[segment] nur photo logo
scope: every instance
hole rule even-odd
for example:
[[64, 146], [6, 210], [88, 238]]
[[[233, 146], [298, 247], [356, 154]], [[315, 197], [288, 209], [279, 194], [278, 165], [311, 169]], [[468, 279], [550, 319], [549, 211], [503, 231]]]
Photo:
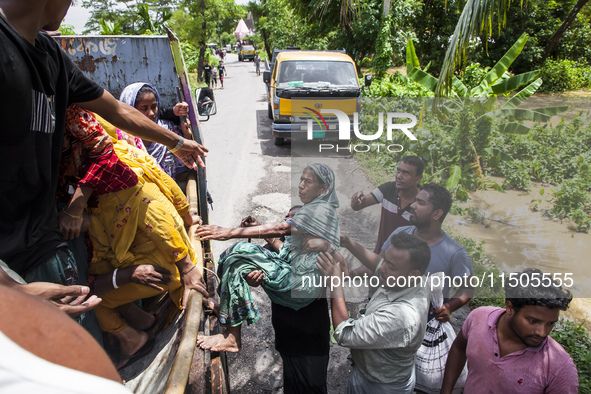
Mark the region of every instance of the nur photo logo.
[[[331, 129], [324, 116], [328, 114], [336, 116], [338, 128], [338, 141], [349, 141], [352, 136], [351, 131], [359, 140], [366, 141], [376, 141], [384, 134], [384, 122], [386, 126], [386, 137], [387, 141], [392, 141], [394, 131], [401, 132], [405, 134], [409, 139], [414, 141], [418, 138], [412, 133], [411, 129], [417, 124], [417, 120], [416, 116], [410, 113], [402, 112], [387, 112], [384, 117], [384, 112], [378, 113], [378, 130], [372, 134], [362, 134], [360, 130], [359, 121], [359, 112], [353, 113], [353, 121], [351, 122], [350, 116], [343, 111], [335, 109], [322, 109], [322, 104], [318, 103], [317, 110], [310, 107], [304, 107], [306, 116], [308, 116], [306, 134], [309, 141], [321, 138], [325, 138], [325, 133]], [[388, 152], [401, 152], [404, 148], [399, 144], [392, 144], [388, 145], [379, 143], [369, 144], [360, 144], [341, 146], [327, 143], [319, 144], [319, 152], [327, 150], [345, 150], [359, 152], [366, 152], [371, 150], [372, 145], [379, 152], [381, 147], [385, 147]]]

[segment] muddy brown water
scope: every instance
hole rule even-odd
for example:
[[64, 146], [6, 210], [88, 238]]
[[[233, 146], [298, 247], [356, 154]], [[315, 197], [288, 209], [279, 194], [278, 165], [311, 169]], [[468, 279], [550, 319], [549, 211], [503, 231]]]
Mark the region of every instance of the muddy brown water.
[[[516, 272], [527, 267], [533, 267], [549, 273], [571, 273], [575, 285], [571, 289], [576, 297], [564, 315], [567, 319], [583, 324], [589, 334], [591, 330], [591, 263], [591, 234], [578, 233], [572, 229], [572, 223], [554, 220], [530, 209], [532, 200], [542, 199], [541, 208], [549, 207], [547, 200], [551, 197], [550, 189], [555, 186], [534, 185], [529, 192], [508, 190], [504, 193], [491, 190], [471, 192], [471, 200], [459, 205], [473, 210], [474, 214], [469, 217], [463, 216], [450, 216], [445, 221], [449, 229], [454, 233], [485, 242], [484, 247], [487, 254], [492, 257], [499, 268], [507, 273]], [[539, 191], [542, 187], [545, 191], [544, 196], [540, 196]], [[494, 179], [501, 184], [503, 179]]]

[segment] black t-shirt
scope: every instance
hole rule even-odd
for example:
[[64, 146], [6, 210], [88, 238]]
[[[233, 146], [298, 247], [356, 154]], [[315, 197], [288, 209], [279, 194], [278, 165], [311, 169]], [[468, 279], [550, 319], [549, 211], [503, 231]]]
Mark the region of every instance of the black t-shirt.
[[212, 69], [211, 65], [207, 64], [208, 65], [203, 65], [203, 68], [204, 76], [210, 76], [211, 74], [211, 69]]
[[328, 304], [326, 298], [321, 298], [316, 300], [309, 305], [296, 311], [290, 308], [272, 302], [272, 322], [275, 333], [275, 346], [276, 350], [283, 354], [290, 356], [321, 356], [328, 355], [330, 350], [330, 320], [328, 312]]
[[101, 97], [103, 89], [86, 77], [82, 73], [60, 48], [56, 42], [46, 34], [38, 33], [34, 47], [0, 15], [0, 113], [0, 257], [13, 269], [22, 275], [63, 241], [57, 229], [55, 197], [62, 141], [65, 125], [65, 114], [68, 103], [89, 101]]
[[221, 77], [223, 77], [225, 73], [225, 66], [221, 65], [218, 65], [218, 70], [220, 78]]
[[383, 245], [394, 230], [400, 227], [405, 226], [410, 224], [410, 204], [405, 207], [399, 206], [400, 202], [398, 191], [396, 187], [396, 182], [388, 182], [379, 186], [375, 189], [371, 193], [382, 206], [380, 224], [377, 242], [373, 253], [379, 254]]

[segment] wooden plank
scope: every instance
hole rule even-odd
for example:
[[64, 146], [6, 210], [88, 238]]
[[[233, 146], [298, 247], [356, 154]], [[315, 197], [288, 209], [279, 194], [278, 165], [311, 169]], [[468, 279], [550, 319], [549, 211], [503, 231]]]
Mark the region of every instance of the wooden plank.
[[[186, 320], [180, 345], [172, 367], [166, 387], [165, 393], [170, 394], [179, 394], [184, 393], [191, 369], [193, 356], [202, 313], [202, 294], [192, 289], [186, 309]], [[193, 173], [187, 183], [187, 197], [191, 211], [196, 213], [198, 204], [197, 195], [196, 181]], [[203, 276], [203, 250], [200, 242], [194, 234], [197, 226], [192, 226], [189, 230], [189, 234], [191, 242], [195, 249], [198, 260], [197, 268]]]

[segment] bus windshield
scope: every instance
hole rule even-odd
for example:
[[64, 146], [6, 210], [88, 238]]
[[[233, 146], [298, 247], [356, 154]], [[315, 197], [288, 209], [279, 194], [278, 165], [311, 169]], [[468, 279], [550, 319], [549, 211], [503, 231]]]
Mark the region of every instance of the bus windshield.
[[285, 61], [281, 63], [278, 72], [278, 83], [277, 87], [285, 89], [293, 88], [316, 89], [353, 89], [359, 88], [359, 85], [354, 65], [352, 63], [340, 61], [326, 61]]

